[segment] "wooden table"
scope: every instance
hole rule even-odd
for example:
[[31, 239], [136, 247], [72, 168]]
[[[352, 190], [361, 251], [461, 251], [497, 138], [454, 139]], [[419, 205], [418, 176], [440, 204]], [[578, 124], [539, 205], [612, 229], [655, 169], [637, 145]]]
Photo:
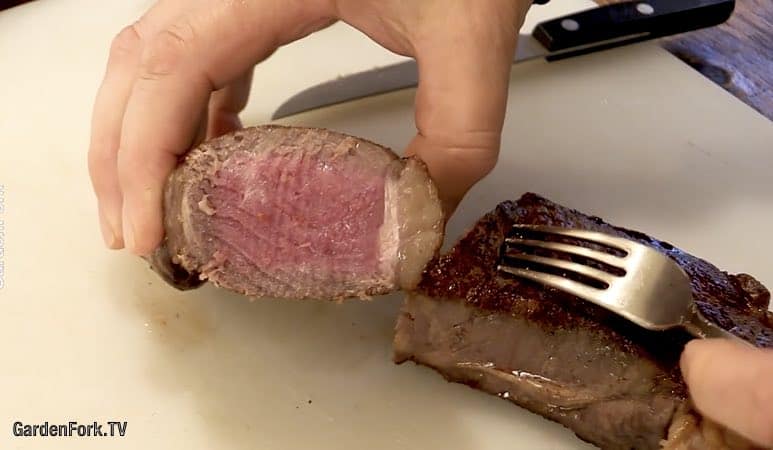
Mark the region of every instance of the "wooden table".
[[[662, 39], [665, 48], [694, 68], [773, 121], [773, 0], [736, 0], [736, 7], [733, 15], [728, 22], [719, 26]], [[30, 0], [0, 0], [0, 10], [24, 3]], [[618, 2], [625, 0], [595, 0], [599, 5]]]
[[[666, 49], [764, 115], [773, 121], [773, 0], [736, 0], [735, 12], [727, 22], [719, 26], [662, 39], [663, 45]], [[594, 0], [600, 4], [616, 3], [621, 0]]]

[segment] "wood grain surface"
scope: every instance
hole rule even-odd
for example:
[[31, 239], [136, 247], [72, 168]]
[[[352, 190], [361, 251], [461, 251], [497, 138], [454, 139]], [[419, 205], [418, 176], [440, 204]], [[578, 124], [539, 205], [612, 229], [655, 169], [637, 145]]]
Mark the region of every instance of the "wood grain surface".
[[[727, 22], [719, 26], [669, 37], [661, 40], [663, 46], [676, 56], [773, 121], [773, 0], [736, 0], [735, 12]], [[594, 0], [600, 4], [616, 3], [621, 0]]]

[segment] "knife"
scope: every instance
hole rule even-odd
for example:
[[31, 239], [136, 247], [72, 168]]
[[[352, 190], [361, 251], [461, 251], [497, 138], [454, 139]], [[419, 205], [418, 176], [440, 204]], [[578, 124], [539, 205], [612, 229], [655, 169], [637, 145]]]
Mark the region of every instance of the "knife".
[[[549, 62], [661, 37], [717, 25], [726, 21], [733, 12], [735, 0], [641, 0], [607, 5], [571, 14], [539, 23], [531, 35], [520, 33], [513, 61], [517, 63], [536, 58], [543, 58]], [[418, 82], [417, 63], [413, 59], [340, 77], [304, 90], [286, 100], [272, 115], [272, 121], [309, 110], [416, 86]]]

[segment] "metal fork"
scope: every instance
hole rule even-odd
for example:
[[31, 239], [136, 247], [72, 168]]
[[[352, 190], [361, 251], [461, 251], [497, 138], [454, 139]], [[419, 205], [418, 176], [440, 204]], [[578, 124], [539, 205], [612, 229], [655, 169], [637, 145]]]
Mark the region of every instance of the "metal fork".
[[[545, 226], [516, 225], [512, 228], [516, 232], [538, 232], [542, 235], [552, 235], [585, 241], [601, 246], [617, 250], [622, 256], [576, 245], [533, 238], [510, 237], [506, 239], [505, 253], [497, 270], [522, 278], [528, 279], [573, 295], [603, 307], [649, 330], [664, 330], [676, 327], [684, 327], [690, 334], [701, 338], [720, 337], [747, 342], [721, 328], [704, 317], [698, 310], [693, 300], [690, 281], [686, 273], [669, 257], [649, 247], [630, 240], [598, 232]], [[545, 250], [578, 256], [618, 269], [612, 273], [584, 264], [552, 257], [548, 257], [514, 251], [514, 246]], [[563, 272], [572, 272], [601, 283], [586, 283], [550, 273], [539, 267], [558, 269]], [[537, 263], [527, 268], [514, 267], [506, 264], [506, 259]]]

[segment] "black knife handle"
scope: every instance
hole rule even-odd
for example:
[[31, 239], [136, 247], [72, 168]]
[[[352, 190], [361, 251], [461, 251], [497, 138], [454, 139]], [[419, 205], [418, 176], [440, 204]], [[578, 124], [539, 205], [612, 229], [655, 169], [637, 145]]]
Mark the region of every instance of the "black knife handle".
[[731, 16], [735, 4], [735, 0], [641, 0], [607, 5], [543, 22], [534, 27], [533, 35], [550, 53], [559, 52], [559, 54], [549, 56], [547, 60], [554, 60], [639, 41], [690, 31], [723, 23]]

